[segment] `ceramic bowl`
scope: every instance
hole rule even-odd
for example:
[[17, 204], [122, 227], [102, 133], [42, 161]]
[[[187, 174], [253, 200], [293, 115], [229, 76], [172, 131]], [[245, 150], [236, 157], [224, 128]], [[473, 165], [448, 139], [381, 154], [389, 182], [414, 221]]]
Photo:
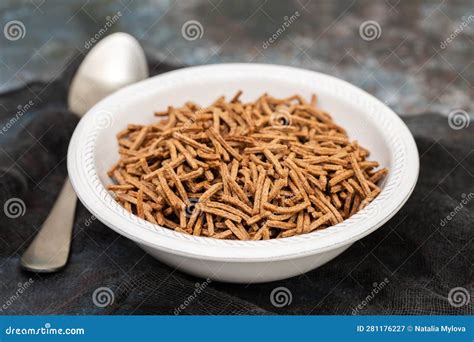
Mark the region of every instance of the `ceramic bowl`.
[[[90, 109], [77, 126], [70, 143], [68, 154], [68, 168], [70, 179], [79, 198], [89, 211], [107, 226], [136, 243], [155, 258], [184, 272], [218, 281], [245, 283], [267, 282], [295, 276], [319, 267], [337, 256], [357, 241], [380, 227], [396, 213], [407, 200], [415, 185], [419, 169], [419, 159], [416, 145], [410, 131], [398, 116], [383, 103], [364, 91], [342, 80], [321, 73], [285, 66], [253, 64], [219, 64], [181, 69], [154, 77], [127, 87], [109, 96]], [[253, 100], [265, 92], [277, 97], [285, 97], [296, 93], [308, 98], [313, 93], [318, 94], [318, 105], [332, 115], [336, 122], [345, 128], [352, 140], [356, 140], [371, 151], [371, 158], [391, 170], [381, 185], [382, 191], [378, 197], [365, 208], [340, 224], [307, 234], [287, 238], [259, 241], [221, 240], [187, 235], [147, 222], [128, 212], [116, 202], [106, 188], [110, 181], [105, 173], [118, 159], [117, 144], [115, 135], [129, 123], [148, 124], [157, 120], [153, 115], [154, 111], [166, 109], [168, 105], [179, 106], [190, 100], [206, 106], [220, 95], [232, 96], [239, 90], [244, 90], [243, 101]]]

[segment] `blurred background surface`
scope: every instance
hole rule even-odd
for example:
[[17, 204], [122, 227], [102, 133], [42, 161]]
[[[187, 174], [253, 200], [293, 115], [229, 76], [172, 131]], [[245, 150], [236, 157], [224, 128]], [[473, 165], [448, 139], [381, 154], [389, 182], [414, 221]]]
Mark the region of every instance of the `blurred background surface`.
[[[57, 78], [76, 54], [85, 54], [96, 40], [116, 31], [125, 31], [139, 39], [149, 56], [169, 63], [191, 65], [231, 62], [247, 62], [285, 64], [323, 72], [342, 78], [366, 90], [386, 103], [402, 115], [415, 114], [423, 112], [438, 112], [446, 115], [456, 109], [462, 109], [472, 114], [474, 89], [474, 13], [472, 0], [438, 1], [410, 1], [390, 0], [366, 1], [301, 0], [287, 1], [240, 1], [206, 0], [193, 1], [125, 0], [118, 1], [96, 0], [2, 0], [0, 4], [0, 23], [4, 32], [0, 36], [0, 91], [23, 86], [33, 80], [51, 81]], [[32, 93], [32, 98], [41, 101], [40, 93]]]

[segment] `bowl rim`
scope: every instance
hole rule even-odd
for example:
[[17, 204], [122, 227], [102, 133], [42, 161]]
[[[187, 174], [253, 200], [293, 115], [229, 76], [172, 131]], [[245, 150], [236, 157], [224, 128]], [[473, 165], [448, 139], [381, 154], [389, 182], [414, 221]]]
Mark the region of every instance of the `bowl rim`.
[[[90, 109], [78, 124], [70, 141], [67, 158], [69, 177], [79, 199], [94, 216], [116, 232], [138, 243], [167, 253], [204, 260], [235, 262], [255, 262], [285, 260], [321, 253], [351, 244], [374, 231], [394, 216], [407, 200], [415, 187], [419, 171], [419, 158], [416, 143], [411, 133], [399, 116], [383, 103], [363, 90], [341, 79], [318, 72], [288, 66], [250, 63], [224, 63], [184, 68], [158, 75], [126, 87], [106, 97]], [[315, 88], [319, 87], [337, 97], [343, 97], [347, 101], [363, 109], [363, 114], [379, 129], [384, 129], [383, 136], [390, 151], [393, 166], [390, 171], [383, 190], [373, 202], [350, 218], [336, 225], [306, 234], [286, 238], [258, 241], [223, 240], [184, 234], [151, 223], [129, 213], [115, 201], [103, 185], [96, 172], [94, 157], [95, 143], [102, 127], [98, 124], [104, 115], [110, 115], [109, 109], [118, 104], [126, 104], [128, 100], [140, 96], [152, 95], [164, 88], [171, 87], [187, 80], [210, 79], [218, 81], [237, 74], [241, 77], [265, 77], [277, 81], [286, 79], [289, 73], [297, 80]]]

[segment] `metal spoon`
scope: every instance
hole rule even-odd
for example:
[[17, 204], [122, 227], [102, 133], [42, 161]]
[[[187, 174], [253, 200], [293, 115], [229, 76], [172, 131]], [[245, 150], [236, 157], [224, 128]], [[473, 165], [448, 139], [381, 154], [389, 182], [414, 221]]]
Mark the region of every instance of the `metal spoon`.
[[[68, 97], [68, 107], [81, 117], [96, 103], [106, 96], [122, 87], [139, 81], [148, 77], [148, 69], [144, 52], [136, 39], [125, 33], [115, 33], [101, 40], [88, 54], [80, 66], [70, 86]], [[77, 197], [68, 178], [67, 178], [55, 203], [46, 220], [43, 224], [39, 232], [21, 258], [21, 266], [28, 271], [47, 273], [55, 272], [63, 268], [66, 264], [68, 259], [71, 241]]]

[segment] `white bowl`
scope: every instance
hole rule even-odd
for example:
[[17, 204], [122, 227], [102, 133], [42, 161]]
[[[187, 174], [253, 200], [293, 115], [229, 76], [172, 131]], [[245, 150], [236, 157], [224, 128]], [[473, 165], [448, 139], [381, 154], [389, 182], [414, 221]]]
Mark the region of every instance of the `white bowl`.
[[[80, 121], [71, 140], [68, 153], [68, 168], [70, 179], [80, 200], [100, 221], [120, 234], [134, 241], [150, 254], [163, 262], [193, 275], [220, 281], [243, 283], [267, 282], [295, 276], [316, 268], [334, 258], [345, 250], [353, 243], [374, 231], [392, 217], [406, 201], [414, 188], [418, 176], [419, 164], [417, 148], [411, 133], [399, 117], [384, 104], [364, 91], [342, 80], [316, 72], [284, 66], [253, 64], [219, 64], [182, 69], [160, 75], [127, 87], [107, 97], [92, 108]], [[105, 188], [110, 182], [105, 172], [118, 160], [116, 133], [131, 123], [147, 124], [158, 120], [153, 115], [154, 111], [165, 109], [169, 105], [181, 105], [189, 99], [205, 106], [221, 95], [232, 96], [240, 89], [244, 91], [243, 100], [253, 100], [265, 92], [279, 98], [297, 93], [307, 98], [314, 92], [318, 95], [319, 106], [329, 112], [338, 124], [347, 129], [349, 136], [371, 151], [371, 158], [391, 170], [383, 183], [381, 194], [365, 208], [340, 224], [304, 235], [264, 241], [245, 241], [223, 240], [186, 235], [148, 222], [130, 214], [115, 201]]]

